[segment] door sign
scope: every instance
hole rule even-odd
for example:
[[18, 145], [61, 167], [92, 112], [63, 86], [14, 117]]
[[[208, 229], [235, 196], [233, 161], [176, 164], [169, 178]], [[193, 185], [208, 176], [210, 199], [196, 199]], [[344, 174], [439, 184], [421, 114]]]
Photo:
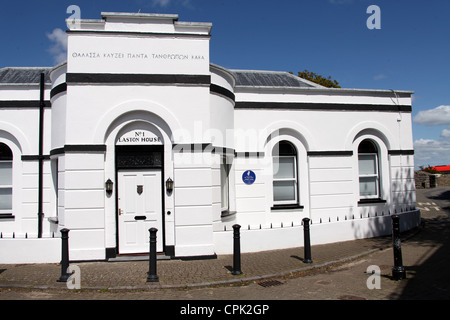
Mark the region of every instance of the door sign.
[[254, 172], [250, 170], [248, 170], [244, 172], [242, 176], [242, 179], [245, 184], [250, 185], [254, 183], [256, 179], [256, 176]]

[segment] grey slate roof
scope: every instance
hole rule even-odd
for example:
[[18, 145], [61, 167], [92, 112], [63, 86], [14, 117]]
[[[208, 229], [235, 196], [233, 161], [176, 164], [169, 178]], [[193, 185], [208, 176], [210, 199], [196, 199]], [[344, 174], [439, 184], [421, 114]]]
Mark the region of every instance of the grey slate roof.
[[292, 87], [301, 88], [322, 87], [322, 86], [301, 78], [293, 75], [287, 72], [269, 71], [243, 70], [228, 70], [236, 78], [236, 86], [240, 86], [271, 87]]
[[50, 80], [49, 73], [54, 68], [48, 67], [8, 67], [0, 69], [0, 83], [7, 84], [40, 84], [40, 74], [43, 73], [45, 74], [45, 82], [50, 84]]
[[[271, 71], [239, 70], [227, 70], [236, 78], [236, 86], [259, 87], [288, 87], [301, 88], [322, 87], [319, 85], [291, 74], [287, 72]], [[0, 70], [0, 83], [7, 84], [38, 84], [40, 81], [40, 75], [43, 71], [46, 83], [50, 82], [49, 74], [53, 68], [49, 67], [7, 67]]]

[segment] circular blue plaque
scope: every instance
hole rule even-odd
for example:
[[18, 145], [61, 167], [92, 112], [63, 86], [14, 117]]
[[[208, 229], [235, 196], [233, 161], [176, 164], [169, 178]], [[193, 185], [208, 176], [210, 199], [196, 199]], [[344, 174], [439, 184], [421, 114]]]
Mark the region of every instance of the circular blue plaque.
[[256, 179], [256, 176], [254, 172], [250, 170], [248, 170], [244, 172], [242, 176], [242, 179], [244, 183], [250, 185], [254, 183]]

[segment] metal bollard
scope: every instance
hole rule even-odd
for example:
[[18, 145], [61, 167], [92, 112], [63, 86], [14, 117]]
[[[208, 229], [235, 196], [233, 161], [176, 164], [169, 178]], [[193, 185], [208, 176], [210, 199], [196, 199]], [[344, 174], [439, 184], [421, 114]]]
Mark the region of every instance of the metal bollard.
[[392, 276], [393, 280], [401, 280], [406, 278], [406, 272], [404, 267], [403, 267], [401, 247], [400, 232], [400, 226], [399, 222], [400, 218], [398, 215], [394, 215], [390, 218], [392, 218], [392, 234], [393, 244], [394, 262], [394, 266], [392, 269]]
[[159, 280], [158, 276], [157, 275], [157, 257], [156, 238], [156, 234], [158, 230], [155, 228], [150, 228], [149, 230], [150, 234], [149, 263], [149, 270], [147, 280], [147, 282], [158, 282]]
[[242, 274], [241, 267], [240, 246], [240, 235], [239, 230], [241, 226], [238, 224], [232, 225], [233, 229], [233, 237], [234, 241], [233, 248], [233, 269], [232, 274], [234, 275], [238, 275]]
[[308, 218], [303, 218], [304, 234], [304, 258], [303, 262], [306, 263], [312, 263], [311, 254], [310, 235], [310, 230], [309, 225], [310, 219]]
[[69, 266], [69, 255], [68, 234], [70, 230], [65, 228], [60, 230], [61, 234], [62, 251], [61, 258], [61, 275], [57, 282], [67, 282], [70, 276], [70, 274], [66, 272]]

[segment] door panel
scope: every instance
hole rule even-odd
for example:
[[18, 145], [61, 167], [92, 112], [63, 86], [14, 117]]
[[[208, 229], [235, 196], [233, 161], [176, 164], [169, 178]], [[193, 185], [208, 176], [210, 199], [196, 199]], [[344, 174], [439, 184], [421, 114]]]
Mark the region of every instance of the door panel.
[[161, 169], [149, 169], [147, 170], [120, 170], [118, 173], [118, 198], [119, 216], [118, 220], [119, 226], [119, 253], [149, 253], [149, 229], [153, 227], [158, 228], [157, 239], [157, 251], [163, 251], [162, 224], [162, 202], [161, 179]]

